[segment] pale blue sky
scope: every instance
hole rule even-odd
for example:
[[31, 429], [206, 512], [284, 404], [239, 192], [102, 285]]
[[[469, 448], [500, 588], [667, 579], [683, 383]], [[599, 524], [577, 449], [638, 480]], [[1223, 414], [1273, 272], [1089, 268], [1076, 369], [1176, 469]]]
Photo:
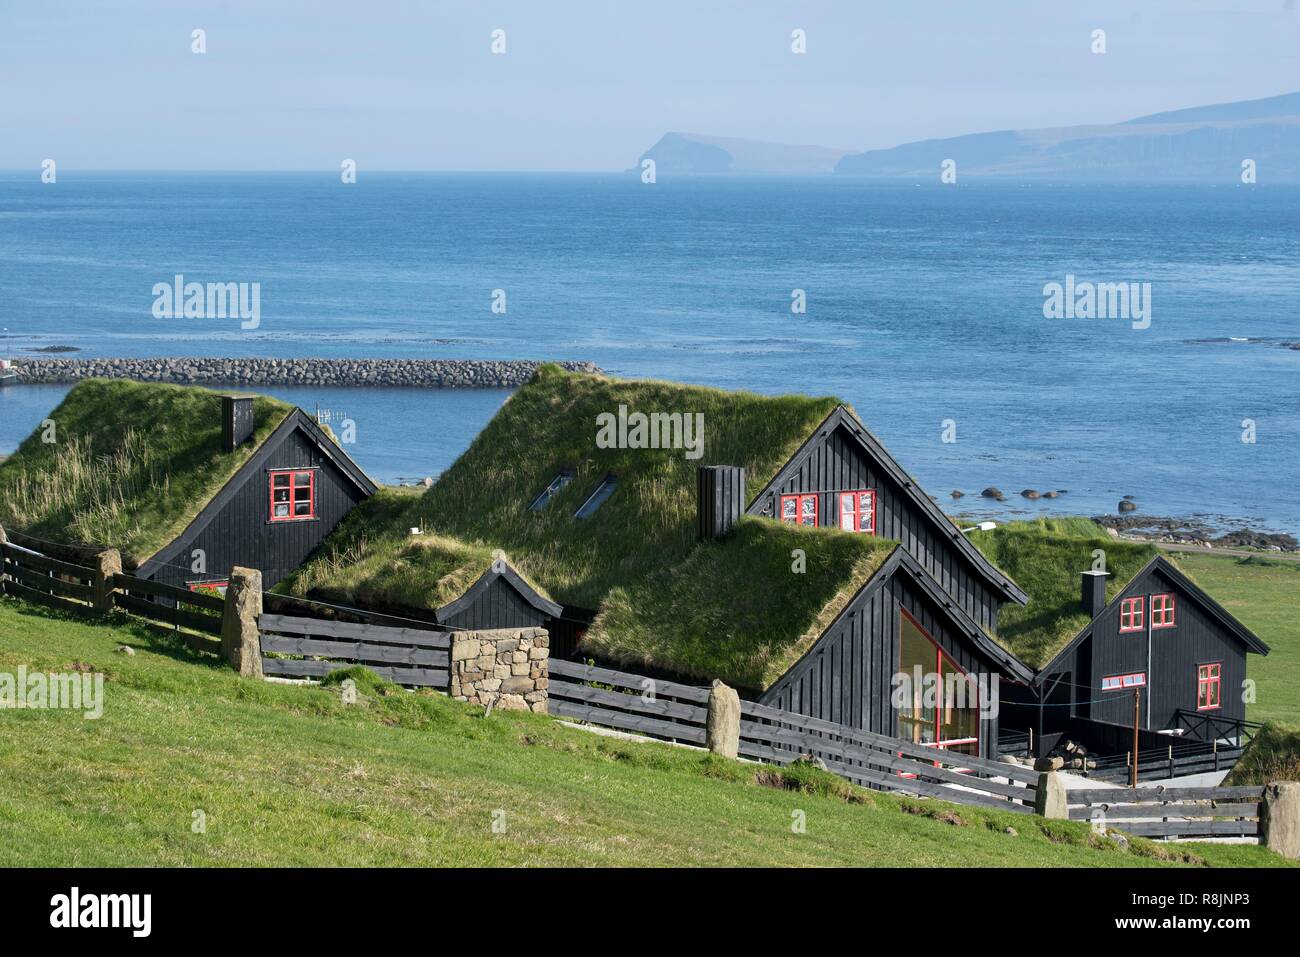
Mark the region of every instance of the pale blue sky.
[[[345, 3], [328, 0], [41, 2], [0, 2], [0, 169], [34, 169], [49, 156], [65, 171], [79, 169], [336, 169], [344, 156], [356, 159], [362, 170], [612, 170], [626, 168], [666, 130], [863, 149], [982, 130], [1115, 121], [1160, 110], [1273, 95], [1300, 89], [1300, 14], [1294, 0], [1145, 2], [830, 2], [558, 0], [440, 0]], [[1108, 53], [1097, 57], [1088, 50], [1093, 28], [1107, 30]], [[207, 29], [208, 54], [190, 53], [190, 33], [196, 26]], [[790, 31], [807, 30], [808, 54], [790, 53]], [[507, 55], [489, 53], [490, 32], [507, 30]]]

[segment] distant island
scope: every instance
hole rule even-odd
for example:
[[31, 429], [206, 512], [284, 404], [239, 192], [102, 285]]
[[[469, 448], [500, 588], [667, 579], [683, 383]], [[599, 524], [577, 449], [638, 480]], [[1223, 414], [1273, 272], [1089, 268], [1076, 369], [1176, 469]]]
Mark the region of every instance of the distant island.
[[1183, 109], [1144, 116], [1114, 124], [987, 132], [907, 143], [891, 148], [856, 152], [825, 147], [786, 145], [675, 132], [665, 135], [639, 159], [654, 159], [659, 173], [700, 174], [828, 174], [896, 179], [935, 179], [944, 160], [954, 160], [959, 176], [1074, 180], [1239, 182], [1243, 160], [1255, 160], [1259, 181], [1300, 181], [1300, 91], [1268, 98]]

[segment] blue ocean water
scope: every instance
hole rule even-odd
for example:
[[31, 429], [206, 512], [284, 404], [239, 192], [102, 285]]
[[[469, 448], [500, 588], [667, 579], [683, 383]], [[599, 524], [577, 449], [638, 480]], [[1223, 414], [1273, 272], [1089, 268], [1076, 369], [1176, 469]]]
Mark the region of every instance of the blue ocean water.
[[[659, 377], [764, 392], [832, 393], [846, 399], [925, 488], [951, 509], [950, 489], [963, 489], [965, 510], [1049, 514], [1113, 512], [1121, 496], [1132, 493], [1145, 514], [1227, 516], [1300, 532], [1294, 473], [1300, 453], [1300, 353], [1283, 345], [1300, 337], [1300, 188], [1278, 186], [882, 184], [832, 178], [784, 179], [662, 178], [652, 186], [626, 175], [366, 174], [347, 187], [333, 174], [82, 174], [60, 171], [57, 185], [43, 185], [33, 173], [0, 175], [0, 355], [69, 344], [81, 355], [219, 355], [591, 359], [615, 375]], [[502, 393], [273, 389], [305, 407], [345, 408], [358, 425], [357, 459], [382, 481], [436, 474], [459, 453], [505, 398]], [[261, 283], [261, 327], [243, 331], [235, 320], [154, 319], [152, 286], [179, 273], [189, 280]], [[1151, 283], [1151, 325], [1141, 330], [1122, 320], [1045, 320], [1044, 284], [1077, 281]], [[0, 391], [0, 452], [11, 451], [63, 391], [23, 387]], [[969, 497], [988, 484], [1011, 494], [1000, 509]], [[1013, 493], [1025, 488], [1069, 490], [1058, 500], [1030, 502]], [[806, 292], [807, 314], [791, 314], [793, 289]], [[506, 315], [490, 310], [495, 289], [506, 290]], [[1254, 420], [1257, 442], [1241, 441], [1245, 419]], [[950, 419], [958, 441], [942, 441]]]

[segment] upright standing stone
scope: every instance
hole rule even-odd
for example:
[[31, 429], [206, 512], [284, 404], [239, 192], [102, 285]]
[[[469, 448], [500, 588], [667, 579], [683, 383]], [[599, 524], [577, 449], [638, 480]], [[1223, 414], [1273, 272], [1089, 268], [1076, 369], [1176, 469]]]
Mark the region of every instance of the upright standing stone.
[[262, 613], [262, 576], [259, 570], [236, 566], [231, 569], [222, 619], [221, 654], [242, 676], [263, 678], [258, 620]]
[[122, 571], [122, 562], [118, 549], [110, 548], [98, 553], [93, 557], [91, 566], [94, 571], [93, 584], [93, 604], [96, 610], [106, 614], [114, 608], [114, 577]]
[[1068, 801], [1066, 788], [1060, 774], [1054, 771], [1040, 773], [1035, 794], [1035, 813], [1045, 818], [1054, 819], [1068, 819]]
[[706, 744], [709, 750], [728, 758], [738, 758], [740, 717], [740, 702], [737, 692], [716, 678], [712, 683], [709, 697], [706, 726]]
[[1260, 807], [1259, 822], [1261, 843], [1278, 854], [1294, 860], [1300, 860], [1300, 782], [1271, 782], [1265, 786]]

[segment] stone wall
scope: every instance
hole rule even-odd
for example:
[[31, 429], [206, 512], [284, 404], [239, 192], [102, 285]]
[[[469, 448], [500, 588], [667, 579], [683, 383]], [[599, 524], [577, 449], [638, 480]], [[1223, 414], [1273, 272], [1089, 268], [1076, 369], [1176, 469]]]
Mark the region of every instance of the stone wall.
[[540, 628], [453, 632], [450, 660], [450, 695], [456, 699], [504, 710], [530, 710], [545, 714], [547, 706], [549, 639], [547, 630]]
[[[21, 382], [66, 384], [93, 377], [128, 378], [142, 381], [215, 386], [296, 385], [337, 386], [386, 386], [428, 388], [507, 388], [521, 386], [531, 378], [539, 362], [519, 360], [323, 359], [294, 359], [191, 357], [187, 358], [26, 358], [15, 360]], [[600, 372], [593, 363], [565, 361], [556, 363], [569, 371]]]

